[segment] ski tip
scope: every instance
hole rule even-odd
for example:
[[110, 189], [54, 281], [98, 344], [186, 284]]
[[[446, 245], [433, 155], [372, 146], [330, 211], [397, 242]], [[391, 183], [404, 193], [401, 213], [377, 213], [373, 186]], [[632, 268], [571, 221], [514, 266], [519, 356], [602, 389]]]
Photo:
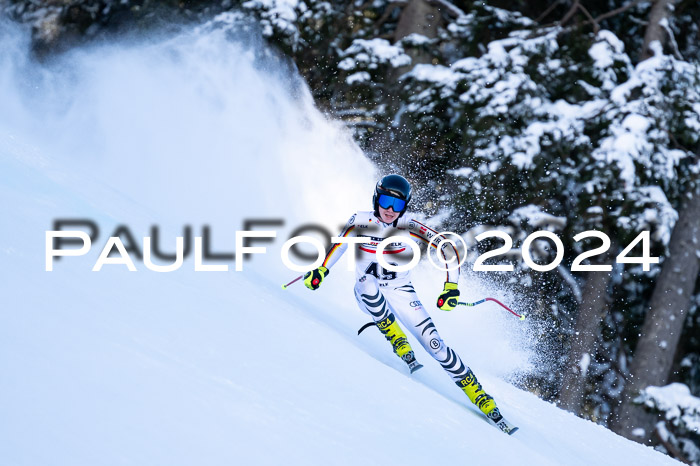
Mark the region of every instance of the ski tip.
[[513, 427], [508, 433], [508, 435], [512, 435], [517, 431], [520, 429], [517, 427]]
[[420, 369], [424, 367], [424, 366], [419, 363], [414, 366], [410, 368], [410, 373], [412, 374]]

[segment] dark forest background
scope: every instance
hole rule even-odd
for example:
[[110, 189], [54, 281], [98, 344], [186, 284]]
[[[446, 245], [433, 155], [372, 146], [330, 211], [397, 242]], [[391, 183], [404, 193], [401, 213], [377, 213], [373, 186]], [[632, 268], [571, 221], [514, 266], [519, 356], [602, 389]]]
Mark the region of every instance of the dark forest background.
[[[212, 20], [234, 22], [239, 33], [266, 42], [279, 53], [277, 59], [299, 69], [321, 110], [346, 124], [369, 158], [385, 170], [404, 174], [417, 188], [413, 207], [428, 215], [442, 214], [444, 229], [465, 232], [483, 225], [508, 232], [514, 241], [511, 260], [516, 271], [504, 275], [503, 284], [534, 303], [529, 318], [540, 325], [542, 346], [554, 359], [555, 371], [527, 377], [519, 383], [539, 396], [636, 441], [651, 444], [686, 463], [700, 463], [700, 285], [700, 3], [695, 0], [623, 0], [445, 1], [441, 0], [267, 1], [0, 0], [4, 15], [31, 28], [33, 56], [41, 62], [81, 44]], [[565, 253], [562, 264], [549, 273], [536, 272], [524, 265], [519, 248], [530, 233], [548, 229], [562, 239]], [[576, 234], [589, 230], [603, 232], [612, 240], [606, 249], [582, 264], [610, 266], [608, 271], [571, 270], [576, 256], [603, 244], [597, 237], [574, 241]], [[549, 264], [555, 256], [553, 244], [540, 238], [530, 246], [535, 262]], [[624, 263], [617, 257], [637, 239], [626, 257], [660, 257], [659, 263], [647, 265], [641, 260]], [[503, 243], [485, 241], [476, 248], [482, 253]]]

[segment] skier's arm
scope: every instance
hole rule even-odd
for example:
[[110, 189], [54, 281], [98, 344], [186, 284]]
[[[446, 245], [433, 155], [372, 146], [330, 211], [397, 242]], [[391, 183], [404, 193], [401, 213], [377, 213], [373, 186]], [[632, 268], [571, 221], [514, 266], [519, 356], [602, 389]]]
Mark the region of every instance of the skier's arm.
[[[348, 245], [347, 243], [334, 243], [327, 253], [322, 265], [328, 269], [332, 268], [335, 263], [339, 260], [347, 249]], [[355, 224], [356, 214], [353, 214], [340, 234], [339, 237], [347, 237], [351, 235], [355, 229]]]
[[[450, 243], [446, 241], [444, 235], [433, 240], [432, 247], [435, 248], [445, 261], [445, 282], [450, 283], [457, 284], [459, 279], [460, 272], [459, 267], [453, 267], [460, 262], [460, 256], [458, 250]], [[409, 217], [405, 222], [405, 227], [409, 230], [410, 236], [424, 242], [429, 245], [433, 239], [438, 236], [438, 232], [419, 221]], [[452, 270], [448, 269], [453, 266]]]
[[[307, 272], [304, 276], [304, 283], [306, 287], [312, 290], [318, 289], [327, 275], [329, 274], [329, 270], [341, 257], [347, 248], [347, 243], [335, 243], [328, 251], [321, 266], [311, 271]], [[346, 237], [351, 234], [355, 228], [354, 221], [355, 223], [356, 213], [350, 219], [339, 236]]]
[[437, 231], [412, 218], [406, 222], [406, 226], [410, 233], [411, 237], [419, 239], [429, 244], [433, 239], [432, 244], [442, 256], [445, 261], [445, 267], [446, 277], [444, 287], [442, 292], [438, 297], [436, 306], [442, 310], [449, 311], [453, 310], [457, 305], [459, 296], [458, 283], [460, 271], [458, 266], [450, 271], [450, 265], [459, 264], [460, 260], [459, 252], [452, 243], [445, 241], [445, 236], [439, 236]]

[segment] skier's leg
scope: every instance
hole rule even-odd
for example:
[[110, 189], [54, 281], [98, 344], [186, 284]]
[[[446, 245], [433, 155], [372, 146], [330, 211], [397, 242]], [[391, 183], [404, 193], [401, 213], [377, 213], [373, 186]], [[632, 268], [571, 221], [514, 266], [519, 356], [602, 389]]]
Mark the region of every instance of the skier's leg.
[[415, 359], [414, 354], [405, 334], [398, 323], [390, 305], [386, 300], [381, 290], [375, 277], [371, 275], [364, 275], [357, 282], [355, 286], [355, 297], [360, 308], [371, 316], [379, 330], [391, 344], [394, 352], [403, 360], [408, 364], [412, 372], [422, 367]]
[[487, 415], [497, 407], [492, 397], [485, 392], [470, 368], [464, 364], [459, 356], [453, 349], [446, 345], [440, 336], [432, 320], [418, 298], [413, 286], [409, 284], [387, 290], [386, 295], [399, 319], [420, 342], [427, 352], [434, 357], [457, 385], [482, 412]]

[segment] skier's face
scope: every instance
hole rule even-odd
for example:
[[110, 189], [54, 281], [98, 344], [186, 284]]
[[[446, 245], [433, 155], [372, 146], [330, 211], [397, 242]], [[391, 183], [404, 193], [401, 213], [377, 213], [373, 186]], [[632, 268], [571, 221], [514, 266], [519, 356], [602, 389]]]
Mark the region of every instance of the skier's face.
[[380, 219], [385, 223], [391, 223], [395, 221], [399, 216], [399, 213], [395, 212], [392, 207], [389, 207], [389, 209], [385, 209], [380, 206], [379, 207], [378, 211], [379, 209]]

